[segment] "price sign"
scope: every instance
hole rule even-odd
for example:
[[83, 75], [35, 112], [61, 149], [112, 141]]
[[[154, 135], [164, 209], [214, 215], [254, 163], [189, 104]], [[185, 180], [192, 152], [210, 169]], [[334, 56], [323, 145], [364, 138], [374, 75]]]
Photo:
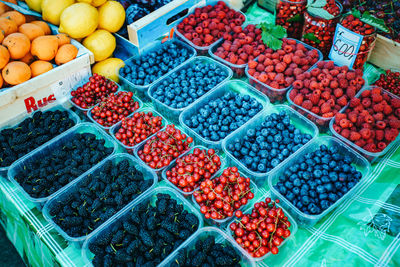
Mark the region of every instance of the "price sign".
[[355, 60], [359, 51], [363, 38], [363, 36], [352, 31], [346, 28], [339, 24], [338, 23], [336, 30], [334, 38], [333, 43], [329, 56], [329, 58], [339, 65], [345, 65], [352, 69]]

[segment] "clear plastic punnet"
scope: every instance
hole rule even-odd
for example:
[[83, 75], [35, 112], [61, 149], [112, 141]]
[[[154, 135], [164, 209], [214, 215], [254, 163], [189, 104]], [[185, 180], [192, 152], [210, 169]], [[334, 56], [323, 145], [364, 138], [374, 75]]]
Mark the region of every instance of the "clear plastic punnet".
[[[161, 47], [171, 43], [175, 44], [178, 46], [186, 48], [190, 52], [191, 56], [190, 58], [196, 56], [196, 50], [187, 44], [181, 41], [174, 39], [162, 43], [158, 42], [155, 42], [146, 49], [142, 54], [134, 56], [124, 61], [125, 66], [129, 65], [129, 63], [142, 57], [143, 57], [152, 52], [156, 52]], [[184, 64], [183, 62], [182, 64], [177, 66], [173, 69], [170, 70], [165, 74], [153, 81], [152, 83], [144, 85], [137, 85], [133, 83], [118, 73], [121, 85], [123, 85], [127, 90], [138, 91], [139, 95], [147, 97], [147, 92], [150, 86], [154, 84], [161, 79], [166, 76], [177, 68]]]
[[[197, 143], [206, 147], [211, 148], [218, 150], [222, 149], [222, 144], [223, 140], [234, 134], [238, 129], [247, 127], [253, 119], [260, 115], [260, 113], [270, 105], [269, 99], [264, 95], [248, 84], [242, 81], [238, 80], [231, 80], [221, 84], [211, 92], [208, 93], [203, 97], [195, 102], [191, 107], [187, 109], [180, 115], [179, 120], [181, 126], [195, 139]], [[244, 95], [248, 95], [256, 99], [264, 108], [260, 111], [252, 118], [238, 128], [233, 131], [223, 139], [216, 141], [207, 140], [201, 136], [196, 132], [185, 124], [185, 120], [192, 117], [195, 114], [211, 100], [221, 97], [227, 92], [231, 92]]]
[[[76, 242], [82, 242], [91, 236], [96, 228], [89, 234], [85, 236], [76, 237], [72, 237], [65, 232], [58, 224], [54, 222], [51, 212], [52, 207], [58, 202], [65, 203], [68, 201], [68, 197], [72, 194], [78, 192], [79, 188], [83, 187], [84, 180], [99, 174], [104, 164], [110, 161], [115, 165], [124, 160], [129, 160], [130, 166], [134, 166], [137, 170], [143, 174], [144, 180], [152, 180], [152, 185], [148, 189], [130, 200], [133, 201], [137, 198], [142, 194], [150, 190], [154, 187], [158, 180], [157, 175], [148, 167], [137, 159], [131, 155], [124, 153], [121, 154], [115, 154], [103, 161], [95, 167], [90, 170], [80, 177], [76, 182], [65, 187], [61, 190], [51, 199], [46, 203], [43, 209], [43, 214], [45, 218], [60, 234], [64, 238], [69, 241]], [[100, 225], [99, 227], [104, 224], [116, 217], [121, 210], [124, 210], [124, 207], [115, 214]], [[125, 204], [128, 206], [130, 202]]]
[[253, 171], [246, 167], [245, 164], [232, 155], [231, 151], [228, 148], [229, 145], [234, 143], [235, 139], [242, 139], [247, 133], [247, 131], [261, 125], [264, 120], [269, 116], [274, 113], [278, 113], [284, 111], [290, 118], [290, 122], [298, 129], [304, 134], [310, 134], [314, 140], [318, 135], [318, 128], [309, 120], [291, 108], [285, 105], [278, 105], [272, 106], [263, 111], [262, 115], [251, 121], [251, 123], [246, 127], [240, 129], [232, 135], [227, 138], [223, 141], [222, 147], [228, 158], [235, 165], [242, 171], [250, 175], [250, 177], [258, 186], [263, 187], [267, 184], [267, 178], [270, 173], [281, 166], [292, 157], [295, 153], [291, 154], [274, 168], [271, 171], [262, 173]]
[[[285, 97], [287, 92], [291, 89], [292, 89], [292, 85], [286, 88], [280, 89], [274, 88], [258, 80], [251, 75], [249, 73], [249, 68], [247, 64], [246, 66], [246, 71], [245, 69], [246, 74], [249, 79], [249, 83], [254, 86], [258, 90], [268, 96], [271, 102], [274, 103], [282, 103], [286, 101]], [[298, 40], [290, 38], [286, 38], [290, 40], [295, 40], [297, 43], [302, 44], [309, 50], [317, 50], [319, 55], [319, 59], [318, 60], [308, 71], [309, 71], [316, 66], [316, 65], [319, 61], [323, 60], [323, 56], [321, 52], [317, 49], [313, 47]], [[259, 59], [257, 58], [254, 60], [256, 61]], [[290, 101], [288, 96], [288, 101]]]
[[[21, 116], [15, 118], [9, 121], [4, 125], [0, 128], [0, 131], [10, 128], [12, 128], [16, 126], [23, 121], [28, 118], [32, 118], [36, 112], [57, 111], [57, 110], [62, 111], [67, 111], [69, 115], [69, 118], [73, 120], [75, 124], [75, 125], [81, 122], [79, 116], [69, 109], [67, 109], [61, 105], [56, 105], [58, 106], [52, 106], [54, 107], [40, 109], [29, 114], [30, 113], [25, 113]], [[0, 167], [0, 175], [4, 175], [5, 177], [7, 176], [7, 172], [9, 169], [11, 165], [10, 166], [4, 167]], [[27, 153], [32, 153], [37, 150], [43, 145], [44, 145], [52, 140], [50, 140], [45, 143], [37, 147], [33, 150]]]
[[[154, 97], [154, 93], [158, 88], [161, 83], [166, 82], [170, 82], [171, 80], [170, 75], [173, 73], [180, 73], [182, 69], [187, 69], [192, 66], [199, 62], [210, 64], [208, 65], [214, 64], [221, 68], [223, 71], [222, 75], [226, 77], [221, 83], [229, 80], [232, 76], [232, 72], [229, 68], [222, 64], [208, 57], [200, 56], [199, 57], [195, 57], [189, 60], [179, 67], [160, 80], [153, 84], [149, 89], [148, 94], [156, 110], [165, 115], [164, 116], [173, 121], [178, 122], [180, 114], [185, 110], [191, 106], [195, 101], [183, 108], [174, 108], [167, 105], [163, 103]], [[202, 97], [216, 88], [215, 86], [214, 88], [204, 94], [196, 100], [203, 98]]]
[[[115, 153], [117, 148], [117, 144], [113, 140], [113, 139], [97, 126], [92, 123], [80, 123], [52, 140], [44, 145], [21, 158], [12, 164], [8, 172], [8, 178], [24, 195], [27, 199], [36, 204], [40, 207], [47, 201], [53, 197], [63, 188], [68, 185], [66, 185], [49, 196], [41, 198], [37, 198], [31, 197], [15, 179], [14, 177], [29, 163], [41, 160], [45, 156], [67, 143], [77, 134], [90, 133], [96, 135], [96, 138], [105, 140], [104, 146], [109, 148], [113, 148], [113, 152], [102, 160]], [[75, 179], [68, 184], [70, 184], [77, 183], [75, 182], [80, 179]], [[80, 177], [92, 169], [96, 164], [90, 169], [76, 178]]]
[[195, 245], [198, 240], [203, 240], [211, 236], [215, 238], [215, 243], [220, 243], [227, 246], [231, 246], [235, 251], [241, 258], [239, 265], [243, 266], [247, 266], [256, 267], [255, 263], [251, 257], [246, 253], [244, 249], [239, 246], [235, 241], [224, 232], [219, 229], [215, 227], [204, 227], [182, 244], [181, 248], [176, 250], [162, 262], [158, 265], [161, 267], [167, 266], [171, 266], [175, 261], [175, 259], [179, 251], [183, 249], [191, 250], [196, 249]]
[[[268, 183], [273, 197], [281, 200], [281, 206], [290, 211], [300, 225], [307, 227], [311, 227], [318, 223], [323, 218], [337, 207], [344, 201], [352, 197], [365, 182], [369, 175], [371, 166], [368, 161], [360, 154], [349, 147], [337, 138], [329, 136], [323, 136], [315, 139], [298, 151], [287, 161], [279, 168], [274, 170], [268, 177]], [[316, 215], [310, 215], [301, 211], [287, 199], [274, 187], [278, 182], [280, 177], [284, 175], [285, 170], [290, 166], [299, 162], [304, 155], [319, 149], [320, 145], [325, 145], [329, 148], [335, 146], [338, 150], [340, 155], [349, 156], [352, 160], [352, 164], [357, 170], [361, 172], [362, 176], [361, 180], [349, 191], [327, 209], [320, 214]]]
[[[181, 203], [186, 211], [193, 214], [198, 218], [199, 222], [198, 229], [191, 235], [195, 235], [203, 226], [203, 220], [201, 215], [198, 210], [191, 205], [183, 196], [173, 189], [169, 187], [158, 187], [150, 190], [140, 196], [133, 201], [116, 216], [109, 220], [104, 224], [97, 229], [89, 239], [87, 239], [83, 245], [82, 252], [82, 256], [87, 267], [88, 266], [93, 266], [92, 261], [94, 255], [89, 248], [89, 244], [91, 243], [108, 231], [117, 226], [121, 225], [124, 221], [130, 214], [131, 210], [133, 210], [138, 204], [143, 203], [149, 201], [151, 205], [155, 205], [157, 198], [157, 193], [167, 194], [171, 196], [171, 199], [175, 199], [179, 205]], [[177, 249], [177, 250], [181, 248], [184, 244], [183, 242]]]
[[[387, 153], [393, 146], [398, 145], [398, 144], [400, 140], [400, 134], [397, 136], [395, 140], [388, 144], [386, 148], [380, 152], [370, 152], [357, 145], [351, 141], [349, 139], [345, 138], [337, 132], [335, 130], [333, 126], [335, 122], [335, 118], [333, 118], [330, 122], [329, 126], [330, 128], [331, 133], [336, 137], [357, 151], [362, 155], [367, 158], [370, 162], [374, 162], [381, 157]], [[369, 87], [365, 87], [356, 94], [355, 98], [360, 98], [362, 92], [367, 90], [371, 90], [375, 88], [379, 88], [381, 87], [373, 86], [367, 86]], [[382, 91], [390, 96], [391, 98], [400, 99], [400, 97], [399, 97], [394, 94], [389, 92], [389, 91], [382, 89]], [[347, 111], [345, 110], [349, 108], [349, 104], [340, 111], [340, 113], [344, 113]]]

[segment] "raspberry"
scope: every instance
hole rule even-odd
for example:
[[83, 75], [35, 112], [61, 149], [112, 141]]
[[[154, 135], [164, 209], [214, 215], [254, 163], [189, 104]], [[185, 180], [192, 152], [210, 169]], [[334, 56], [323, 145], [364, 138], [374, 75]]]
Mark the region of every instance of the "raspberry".
[[376, 145], [373, 143], [369, 143], [367, 144], [362, 148], [365, 150], [371, 152], [376, 152]]
[[340, 133], [344, 138], [348, 139], [350, 135], [350, 130], [348, 129], [343, 129]]
[[380, 121], [383, 120], [384, 116], [382, 113], [377, 113], [373, 115], [373, 117], [376, 121]]
[[305, 100], [302, 105], [302, 107], [308, 110], [309, 110], [313, 107], [313, 103], [309, 100]]
[[343, 107], [347, 105], [347, 100], [346, 96], [343, 96], [339, 98], [336, 103]]
[[361, 102], [360, 99], [356, 98], [352, 98], [350, 101], [350, 107], [355, 107], [359, 105], [360, 105]]
[[361, 137], [364, 139], [369, 139], [371, 136], [371, 130], [369, 129], [364, 128], [360, 130]]
[[290, 91], [289, 96], [290, 99], [294, 99], [298, 93], [297, 90], [294, 89]]
[[362, 105], [366, 108], [370, 107], [371, 105], [371, 100], [368, 98], [363, 98], [362, 101]]
[[395, 129], [399, 129], [400, 127], [400, 120], [396, 119], [391, 119], [388, 124], [389, 124], [391, 128]]
[[354, 111], [351, 111], [348, 115], [348, 119], [353, 123], [357, 122], [358, 113]]
[[344, 114], [342, 113], [337, 113], [335, 116], [335, 120], [336, 124], [339, 124], [342, 119], [346, 119], [348, 117]]
[[393, 112], [392, 108], [388, 105], [385, 105], [383, 111], [384, 114], [387, 115], [391, 114]]
[[353, 98], [356, 94], [356, 88], [352, 86], [349, 86], [346, 91], [346, 93], [349, 98]]
[[255, 69], [257, 67], [258, 63], [258, 62], [253, 60], [248, 62], [248, 67], [251, 69]]
[[310, 93], [309, 100], [315, 105], [317, 105], [320, 99], [320, 95], [316, 93], [313, 93], [317, 91], [314, 91], [311, 95]]
[[390, 142], [394, 141], [396, 138], [399, 132], [397, 129], [386, 129], [385, 132], [385, 139]]
[[310, 111], [315, 114], [319, 114], [320, 112], [320, 108], [317, 106], [316, 106], [312, 107], [312, 109]]
[[394, 98], [391, 99], [391, 104], [393, 107], [394, 108], [400, 108], [400, 99]]
[[376, 128], [381, 129], [385, 129], [386, 127], [386, 123], [383, 121], [377, 121], [376, 124]]
[[384, 108], [384, 106], [380, 103], [376, 104], [374, 104], [373, 107], [372, 107], [375, 112], [382, 112]]
[[347, 80], [352, 80], [356, 78], [356, 73], [351, 71], [352, 72], [347, 72], [346, 77]]
[[371, 97], [373, 102], [376, 103], [380, 103], [383, 99], [382, 95], [378, 94], [372, 94]]
[[321, 113], [327, 113], [331, 111], [331, 107], [329, 103], [327, 102], [325, 102], [325, 103], [321, 105], [320, 110], [321, 108]]
[[383, 151], [387, 146], [385, 142], [379, 142], [377, 146], [380, 151]]
[[382, 130], [376, 130], [375, 133], [375, 139], [379, 141], [383, 140], [384, 136], [384, 131]]
[[352, 124], [351, 123], [348, 119], [341, 119], [339, 123], [340, 127], [345, 128], [350, 128]]
[[[341, 98], [339, 97], [343, 96], [343, 90], [339, 88], [338, 88], [334, 90], [334, 96], [337, 98]], [[334, 88], [332, 87], [332, 83], [331, 81], [331, 86], [329, 87]]]
[[366, 143], [366, 141], [362, 139], [358, 140], [355, 142], [355, 146], [356, 145], [360, 147], [363, 147]]
[[350, 133], [350, 135], [349, 139], [352, 141], [356, 141], [360, 139], [361, 138], [361, 134], [357, 132], [353, 131]]
[[303, 95], [299, 94], [294, 98], [293, 102], [297, 105], [301, 106], [303, 101]]

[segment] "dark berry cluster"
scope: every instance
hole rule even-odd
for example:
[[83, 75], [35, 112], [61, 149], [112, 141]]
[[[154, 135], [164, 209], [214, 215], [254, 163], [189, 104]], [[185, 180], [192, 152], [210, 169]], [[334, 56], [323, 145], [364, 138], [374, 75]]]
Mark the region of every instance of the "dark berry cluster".
[[126, 11], [126, 22], [128, 25], [131, 24], [145, 16], [156, 10], [172, 1], [173, 0], [137, 0], [133, 1], [123, 0], [117, 0], [125, 7]]
[[189, 67], [173, 73], [159, 84], [152, 96], [159, 101], [170, 107], [177, 109], [185, 108], [186, 107], [202, 96], [224, 80], [228, 76], [227, 72], [217, 65], [212, 63], [202, 62], [202, 60], [197, 60]]
[[231, 244], [216, 243], [215, 237], [211, 235], [205, 238], [197, 240], [193, 249], [186, 249], [186, 248], [179, 250], [176, 256], [172, 261], [170, 266], [174, 267], [209, 266], [227, 266], [238, 267], [242, 265], [240, 265], [241, 257], [234, 249]]
[[40, 111], [35, 112], [32, 117], [26, 119], [14, 127], [3, 129], [5, 130], [0, 131], [0, 167], [6, 167], [10, 165], [19, 158], [30, 152], [68, 129], [75, 125], [75, 122], [69, 117], [69, 113], [66, 111], [60, 111], [48, 111], [44, 112]]
[[88, 235], [108, 219], [152, 185], [153, 179], [144, 180], [143, 172], [138, 171], [126, 158], [119, 163], [109, 160], [99, 169], [93, 174], [86, 175], [79, 183], [75, 190], [67, 192], [51, 205], [50, 210], [50, 215], [55, 217], [53, 219], [69, 236], [78, 237]]
[[155, 266], [158, 264], [177, 248], [196, 231], [199, 226], [199, 219], [194, 215], [187, 212], [182, 204], [178, 204], [176, 200], [172, 199], [170, 195], [159, 193], [154, 205], [147, 201], [139, 204], [122, 219], [114, 225], [100, 233], [96, 238], [89, 243], [89, 250], [96, 255], [93, 260], [93, 266], [119, 266], [123, 265], [128, 266]]
[[211, 100], [203, 107], [198, 110], [195, 114], [185, 120], [185, 124], [205, 139], [213, 141], [219, 141], [225, 138], [229, 134], [244, 124], [257, 114], [263, 108], [262, 104], [255, 99], [255, 98], [245, 94], [240, 94], [233, 92], [228, 92], [222, 96]]
[[280, 178], [278, 183], [274, 187], [293, 204], [304, 213], [314, 215], [320, 214], [331, 206], [356, 185], [362, 177], [361, 172], [357, 171], [355, 167], [351, 165], [352, 161], [349, 156], [342, 156], [339, 152], [337, 148], [333, 146], [329, 148], [325, 145], [321, 145], [318, 149], [303, 156], [294, 164], [288, 167]]
[[96, 135], [88, 133], [79, 134], [75, 133], [71, 140], [66, 140], [58, 143], [58, 147], [53, 149], [46, 155], [42, 155], [36, 158], [28, 158], [17, 172], [14, 178], [31, 197], [38, 198], [48, 197], [98, 163], [113, 152], [113, 148], [105, 147], [105, 139], [96, 139]]
[[249, 169], [255, 172], [259, 172], [263, 173], [267, 173], [313, 138], [311, 135], [303, 133], [292, 124], [291, 124], [289, 115], [284, 110], [279, 113], [280, 114], [274, 113], [266, 117], [264, 121], [258, 126], [252, 129], [247, 130], [246, 135], [242, 138], [236, 138], [227, 148], [229, 152]]
[[120, 75], [129, 81], [136, 85], [148, 85], [150, 84], [188, 59], [192, 56], [192, 51], [173, 42], [170, 42], [147, 54], [131, 61], [127, 63], [124, 67], [120, 69]]

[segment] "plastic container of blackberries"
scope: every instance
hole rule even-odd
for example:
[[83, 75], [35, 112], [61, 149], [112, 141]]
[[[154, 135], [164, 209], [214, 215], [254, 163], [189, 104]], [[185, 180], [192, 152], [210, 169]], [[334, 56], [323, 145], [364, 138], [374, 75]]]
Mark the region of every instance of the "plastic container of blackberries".
[[[165, 82], [169, 82], [171, 79], [170, 77], [172, 73], [179, 73], [183, 70], [187, 69], [194, 65], [198, 62], [202, 63], [206, 63], [209, 65], [216, 65], [224, 71], [220, 74], [226, 76], [226, 77], [220, 84], [231, 79], [232, 75], [232, 71], [226, 66], [208, 57], [201, 56], [199, 57], [195, 57], [187, 61], [182, 65], [173, 71], [163, 78], [159, 80], [150, 87], [148, 91], [148, 94], [156, 110], [160, 111], [163, 114], [169, 119], [175, 122], [178, 122], [180, 114], [186, 109], [193, 105], [195, 101], [183, 108], [174, 108], [167, 105], [157, 99], [153, 95], [156, 90], [157, 90], [159, 85]], [[199, 99], [216, 88], [215, 86], [214, 88], [202, 95]]]
[[290, 118], [290, 123], [298, 129], [304, 134], [308, 134], [312, 136], [312, 139], [304, 145], [310, 142], [317, 137], [319, 132], [317, 127], [308, 119], [291, 108], [285, 105], [271, 105], [269, 108], [263, 111], [262, 115], [251, 121], [251, 122], [247, 127], [239, 129], [237, 132], [224, 140], [222, 145], [223, 149], [227, 156], [230, 161], [242, 171], [250, 176], [250, 177], [257, 185], [261, 187], [266, 182], [266, 178], [273, 170], [278, 168], [291, 158], [295, 153], [291, 154], [271, 170], [267, 172], [262, 173], [253, 171], [248, 168], [229, 151], [228, 145], [233, 144], [235, 139], [242, 140], [244, 136], [246, 136], [248, 130], [253, 129], [260, 125], [264, 122], [266, 118], [272, 114], [277, 113], [284, 111]]
[[[126, 218], [130, 215], [131, 210], [132, 210], [138, 205], [145, 202], [150, 201], [151, 204], [154, 205], [157, 199], [157, 193], [168, 194], [173, 199], [177, 201], [177, 204], [182, 204], [185, 210], [189, 213], [193, 214], [198, 218], [199, 222], [198, 229], [191, 235], [195, 235], [203, 226], [203, 221], [202, 216], [197, 209], [192, 206], [184, 197], [173, 189], [169, 187], [157, 187], [147, 191], [138, 197], [122, 210], [118, 214], [101, 226], [94, 231], [91, 237], [86, 240], [83, 245], [82, 252], [82, 256], [86, 266], [93, 266], [91, 261], [95, 255], [89, 250], [89, 244], [91, 243], [108, 231], [124, 222]], [[180, 249], [184, 244], [183, 242], [176, 250]]]
[[[246, 67], [245, 72], [249, 80], [249, 83], [255, 87], [258, 90], [268, 96], [272, 104], [273, 103], [282, 103], [286, 101], [285, 97], [287, 92], [291, 89], [292, 89], [292, 84], [288, 87], [281, 89], [274, 88], [260, 81], [249, 74], [249, 68], [247, 64]], [[295, 42], [301, 44], [302, 44], [309, 50], [317, 50], [319, 55], [319, 58], [317, 62], [307, 71], [309, 71], [316, 66], [316, 65], [319, 61], [323, 60], [323, 55], [321, 51], [305, 43], [295, 39], [289, 38], [286, 39], [297, 41]], [[255, 61], [258, 61], [258, 58], [256, 58]]]
[[[331, 133], [336, 137], [354, 149], [366, 158], [371, 162], [374, 162], [384, 155], [393, 148], [393, 147], [398, 145], [400, 141], [400, 133], [396, 138], [396, 139], [387, 145], [385, 149], [380, 152], [370, 152], [357, 145], [348, 139], [344, 137], [334, 130], [335, 118], [333, 118], [330, 122], [329, 126], [330, 128]], [[381, 87], [373, 86], [367, 86], [369, 87], [365, 87], [356, 94], [355, 98], [360, 98], [362, 92], [367, 90], [371, 90], [375, 88], [379, 88]], [[384, 93], [388, 94], [391, 98], [400, 99], [400, 97], [399, 97], [392, 93], [388, 91], [381, 88]], [[348, 104], [347, 106], [343, 108], [340, 112], [341, 113], [345, 113], [347, 108], [350, 106]]]
[[[112, 138], [97, 126], [92, 123], [80, 123], [70, 129], [39, 148], [26, 155], [15, 162], [11, 165], [8, 174], [8, 178], [22, 193], [28, 200], [36, 204], [39, 209], [49, 200], [55, 196], [61, 190], [70, 184], [74, 184], [78, 181], [80, 176], [85, 174], [86, 172], [75, 178], [74, 180], [58, 190], [54, 193], [46, 197], [38, 198], [31, 197], [16, 180], [14, 177], [23, 169], [26, 168], [26, 164], [41, 160], [41, 159], [70, 141], [74, 138], [75, 134], [79, 134], [88, 133], [96, 135], [97, 139], [101, 139], [105, 140], [104, 146], [108, 148], [113, 148], [113, 152], [101, 160], [103, 161], [116, 152], [117, 145]], [[87, 172], [93, 169], [97, 164], [94, 164]]]
[[204, 240], [210, 236], [215, 238], [215, 243], [219, 243], [227, 246], [231, 246], [236, 253], [241, 257], [239, 264], [242, 266], [249, 266], [254, 267], [256, 266], [254, 260], [246, 253], [244, 249], [239, 246], [235, 241], [224, 232], [219, 229], [215, 227], [204, 227], [197, 232], [184, 242], [180, 248], [176, 250], [171, 254], [163, 261], [158, 265], [161, 267], [168, 266], [172, 266], [175, 261], [179, 251], [186, 249], [187, 251], [191, 250], [196, 249], [195, 245], [198, 240]]
[[[217, 150], [221, 150], [223, 140], [234, 134], [238, 129], [243, 128], [247, 128], [251, 121], [262, 113], [262, 110], [264, 110], [270, 105], [270, 101], [265, 95], [258, 91], [253, 87], [246, 83], [240, 80], [231, 80], [221, 84], [216, 88], [202, 97], [202, 98], [196, 101], [180, 115], [179, 120], [180, 123], [186, 132], [195, 139], [197, 144], [210, 148]], [[248, 95], [256, 99], [263, 107], [258, 113], [241, 126], [231, 132], [224, 138], [218, 141], [214, 141], [208, 140], [204, 138], [199, 134], [185, 124], [185, 120], [192, 117], [195, 114], [203, 107], [213, 99], [219, 98], [223, 96], [228, 92], [240, 94], [244, 95]]]
[[[121, 141], [117, 139], [115, 135], [121, 127], [122, 123], [122, 121], [121, 121], [116, 124], [112, 126], [109, 130], [110, 135], [111, 135], [118, 144], [126, 149], [129, 153], [133, 154], [134, 150], [137, 146], [139, 146], [145, 141], [155, 135], [156, 133], [149, 136], [143, 141], [133, 146], [124, 145]], [[153, 112], [153, 116], [158, 116], [162, 118], [162, 127], [160, 131], [164, 130], [166, 125], [168, 122], [164, 117], [152, 108], [150, 107], [142, 107], [132, 113], [128, 116], [125, 118], [130, 118], [136, 113], [141, 112], [145, 112], [147, 115], [149, 112]]]
[[[47, 202], [43, 208], [43, 213], [44, 217], [60, 234], [64, 238], [69, 241], [74, 242], [82, 242], [87, 239], [91, 237], [94, 232], [95, 228], [92, 232], [87, 235], [78, 237], [72, 237], [65, 232], [53, 219], [51, 212], [52, 207], [54, 207], [55, 203], [68, 203], [68, 199], [71, 194], [78, 192], [79, 188], [84, 187], [83, 183], [85, 179], [89, 179], [90, 175], [91, 176], [97, 175], [101, 173], [101, 169], [104, 165], [106, 163], [110, 161], [114, 164], [118, 164], [120, 162], [124, 160], [128, 160], [130, 162], [130, 166], [134, 166], [139, 172], [143, 174], [144, 180], [152, 180], [153, 182], [151, 186], [148, 189], [137, 196], [128, 203], [126, 203], [126, 206], [137, 198], [142, 194], [154, 188], [158, 180], [157, 175], [147, 166], [135, 158], [131, 155], [125, 153], [121, 154], [115, 154], [107, 158], [93, 168], [88, 171], [79, 177], [74, 183], [70, 184], [62, 189], [57, 193]], [[109, 221], [112, 221], [114, 217], [118, 216], [119, 212], [124, 209], [122, 209], [115, 214], [100, 225], [99, 227]]]
[[[199, 188], [199, 186], [198, 186], [193, 190], [189, 192], [184, 191], [180, 188], [172, 183], [167, 177], [166, 173], [176, 166], [176, 163], [177, 159], [181, 158], [189, 154], [193, 153], [193, 152], [195, 148], [199, 148], [201, 150], [207, 150], [209, 149], [203, 146], [194, 146], [188, 151], [181, 155], [176, 159], [172, 161], [170, 165], [162, 171], [161, 175], [162, 177], [166, 182], [166, 183], [172, 187], [186, 197], [190, 197], [193, 193], [193, 192]], [[210, 179], [213, 179], [225, 165], [225, 159], [216, 152], [215, 154], [219, 156], [220, 158], [221, 164], [220, 168], [217, 172], [212, 175]]]
[[[191, 55], [189, 59], [196, 56], [196, 50], [187, 44], [181, 41], [174, 39], [161, 43], [155, 42], [148, 47], [144, 52], [138, 55], [132, 57], [124, 61], [125, 66], [127, 66], [133, 61], [145, 56], [150, 53], [158, 51], [161, 47], [172, 43], [180, 47], [186, 48], [190, 53]], [[155, 84], [156, 82], [165, 77], [170, 73], [185, 63], [184, 61], [183, 63], [170, 70], [166, 73], [155, 80], [149, 84], [143, 85], [138, 85], [133, 83], [124, 77], [119, 73], [118, 74], [121, 84], [126, 90], [131, 91], [136, 91], [140, 94], [138, 95], [147, 97], [147, 92], [151, 85]]]
[[[337, 207], [357, 193], [361, 187], [365, 185], [369, 176], [371, 166], [367, 159], [360, 154], [349, 147], [337, 138], [329, 136], [322, 136], [315, 139], [298, 151], [287, 161], [279, 168], [271, 172], [268, 178], [268, 184], [273, 198], [281, 200], [281, 206], [290, 211], [295, 218], [298, 224], [305, 227], [311, 227], [318, 223], [323, 218]], [[299, 162], [304, 155], [312, 152], [318, 149], [321, 145], [325, 145], [329, 148], [332, 147], [336, 147], [340, 155], [350, 157], [352, 161], [352, 165], [362, 174], [362, 178], [360, 180], [353, 188], [320, 214], [314, 215], [307, 214], [301, 211], [287, 199], [274, 187], [278, 183], [279, 179], [289, 167]]]
[[[95, 107], [101, 105], [101, 103], [99, 103], [94, 106], [87, 111], [87, 117], [95, 124], [106, 131], [107, 132], [111, 131], [110, 130], [115, 124], [111, 126], [107, 127], [100, 124], [92, 117], [92, 112]], [[133, 94], [132, 98], [134, 101], [139, 103], [139, 109], [143, 107], [144, 105], [141, 99], [134, 95]], [[126, 91], [120, 91], [113, 94], [116, 96], [117, 96], [119, 92], [128, 92]], [[130, 113], [128, 116], [132, 115], [134, 113], [138, 111], [136, 109], [135, 111]]]
[[[44, 109], [40, 109], [31, 113], [25, 113], [10, 120], [0, 128], [0, 132], [6, 129], [13, 128], [22, 122], [26, 119], [31, 118], [38, 112], [55, 111], [59, 110], [60, 111], [67, 111], [69, 115], [69, 118], [73, 120], [76, 126], [79, 122], [80, 124], [80, 120], [79, 116], [69, 109], [68, 109], [61, 105], [57, 105], [49, 108], [47, 107], [42, 108]], [[7, 172], [11, 166], [12, 165], [4, 167], [0, 167], [0, 175], [6, 177], [7, 177]], [[52, 139], [37, 147], [33, 150], [27, 154], [32, 153], [37, 150], [42, 146], [46, 144], [52, 140]], [[53, 139], [57, 138], [58, 137], [54, 137]]]

